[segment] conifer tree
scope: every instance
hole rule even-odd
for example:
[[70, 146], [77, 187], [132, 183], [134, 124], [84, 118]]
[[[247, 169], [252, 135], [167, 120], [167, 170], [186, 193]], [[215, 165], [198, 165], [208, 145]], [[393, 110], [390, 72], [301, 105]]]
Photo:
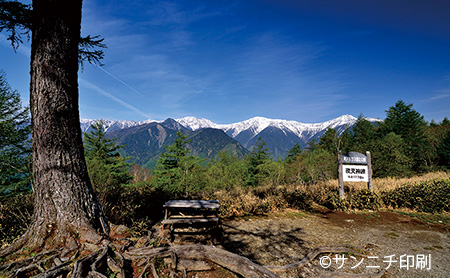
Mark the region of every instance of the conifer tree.
[[204, 187], [203, 180], [198, 175], [202, 167], [199, 165], [201, 160], [197, 157], [189, 155], [190, 152], [186, 145], [191, 141], [179, 131], [176, 133], [177, 137], [172, 145], [166, 146], [166, 151], [160, 155], [155, 168], [154, 175], [156, 179], [156, 186], [165, 191], [171, 194], [175, 197], [180, 196], [188, 197], [190, 193]]
[[325, 133], [320, 139], [318, 145], [318, 146], [326, 151], [331, 154], [336, 154], [339, 148], [337, 131], [336, 130], [332, 128], [328, 128]]
[[209, 178], [208, 183], [211, 188], [218, 189], [223, 189], [228, 190], [233, 188], [237, 186], [243, 186], [246, 179], [247, 171], [246, 165], [243, 160], [239, 158], [230, 151], [221, 151], [214, 160], [209, 163], [208, 170]]
[[426, 152], [431, 150], [426, 142], [425, 131], [426, 123], [423, 116], [412, 108], [414, 104], [407, 104], [400, 99], [395, 105], [387, 110], [387, 116], [382, 127], [386, 135], [392, 132], [398, 135], [400, 135], [406, 145], [405, 151], [407, 156], [413, 161], [412, 167], [414, 171], [418, 172], [423, 171], [426, 164]]
[[[0, 257], [25, 249], [53, 249], [64, 246], [73, 248], [77, 245], [76, 240], [94, 242], [99, 242], [103, 235], [109, 233], [109, 228], [105, 220], [103, 211], [92, 189], [85, 162], [78, 110], [78, 79], [82, 0], [64, 2], [47, 0], [33, 0], [32, 6], [14, 4], [18, 1], [4, 1], [0, 2], [0, 32], [4, 30], [10, 34], [9, 38], [15, 48], [21, 41], [22, 30], [31, 30], [30, 107], [32, 134], [32, 167], [34, 208], [31, 223], [23, 236], [10, 246], [0, 251]], [[16, 20], [22, 11], [27, 21]]]
[[368, 121], [361, 115], [360, 115], [352, 129], [352, 139], [351, 144], [354, 151], [360, 152], [364, 154], [367, 151], [372, 151], [372, 145], [377, 136], [377, 130], [376, 125]]
[[375, 144], [375, 149], [372, 155], [372, 162], [373, 172], [375, 177], [394, 177], [407, 176], [412, 174], [412, 167], [413, 161], [407, 154], [406, 150], [407, 146], [404, 139], [399, 135], [391, 132], [378, 141], [376, 145]]
[[8, 84], [4, 73], [0, 70], [0, 194], [7, 186], [9, 190], [16, 189], [21, 189], [30, 185], [30, 164], [31, 144], [30, 139], [29, 112], [27, 108], [22, 108], [19, 94], [11, 89]]
[[450, 131], [449, 129], [445, 137], [441, 143], [438, 150], [438, 154], [440, 158], [440, 165], [444, 166], [445, 168], [450, 169]]
[[254, 186], [258, 185], [258, 177], [259, 171], [258, 167], [263, 164], [270, 161], [270, 154], [269, 150], [266, 146], [266, 142], [259, 136], [250, 153], [246, 158], [247, 163], [248, 171], [247, 185]]
[[306, 146], [306, 150], [309, 152], [312, 152], [316, 150], [318, 147], [318, 143], [316, 138], [312, 138], [308, 143], [307, 148]]
[[291, 163], [291, 162], [295, 161], [295, 160], [302, 152], [301, 145], [300, 147], [299, 143], [295, 143], [293, 147], [289, 150], [287, 156], [285, 160], [287, 163]]
[[104, 127], [105, 123], [102, 119], [91, 126], [92, 130], [89, 132], [84, 134], [84, 145], [86, 161], [90, 178], [95, 189], [101, 191], [122, 185], [130, 182], [132, 178], [129, 171], [131, 164], [126, 162], [127, 158], [122, 157], [117, 151], [125, 146], [121, 145], [117, 145], [116, 138], [108, 138]]
[[426, 153], [427, 165], [430, 170], [434, 170], [441, 166], [445, 166], [444, 160], [442, 160], [443, 156], [442, 150], [443, 144], [445, 140], [449, 140], [447, 136], [450, 131], [450, 121], [445, 117], [440, 123], [436, 123], [433, 119], [426, 127], [425, 130], [426, 142], [430, 150]]
[[176, 135], [177, 137], [172, 145], [165, 147], [167, 152], [162, 153], [160, 157], [157, 162], [157, 168], [164, 170], [169, 170], [174, 169], [180, 167], [182, 159], [188, 155], [190, 151], [186, 148], [186, 144], [190, 142], [185, 135], [184, 136], [179, 130]]

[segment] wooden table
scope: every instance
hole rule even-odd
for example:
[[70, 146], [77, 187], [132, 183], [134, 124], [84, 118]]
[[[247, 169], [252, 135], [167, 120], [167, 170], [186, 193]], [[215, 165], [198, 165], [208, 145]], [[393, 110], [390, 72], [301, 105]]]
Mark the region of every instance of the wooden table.
[[219, 226], [219, 218], [218, 214], [220, 206], [219, 200], [170, 200], [163, 205], [165, 212], [165, 216], [162, 222], [162, 229], [165, 230], [170, 227], [174, 229], [174, 225], [193, 225], [194, 223], [207, 224], [212, 224], [217, 227]]

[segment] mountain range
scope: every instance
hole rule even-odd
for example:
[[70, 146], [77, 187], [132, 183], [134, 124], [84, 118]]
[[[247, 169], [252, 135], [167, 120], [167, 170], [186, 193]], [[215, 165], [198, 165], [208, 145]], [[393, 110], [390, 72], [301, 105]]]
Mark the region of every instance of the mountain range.
[[186, 146], [190, 149], [190, 154], [209, 160], [215, 158], [220, 151], [228, 151], [239, 157], [245, 156], [248, 152], [240, 143], [230, 137], [223, 131], [219, 129], [207, 128], [198, 129], [194, 131], [169, 118], [162, 122], [153, 122], [136, 125], [126, 128], [107, 131], [107, 136], [113, 138], [117, 138], [117, 143], [125, 146], [119, 151], [122, 156], [131, 157], [131, 161], [145, 167], [153, 168], [158, 158], [165, 150], [165, 146], [173, 144], [176, 138], [176, 134], [179, 130], [188, 138], [189, 142]]
[[[107, 135], [117, 139], [117, 143], [126, 145], [122, 150], [122, 156], [133, 156], [132, 161], [148, 167], [152, 167], [161, 153], [165, 151], [164, 146], [172, 144], [176, 137], [176, 132], [180, 131], [187, 136], [190, 141], [188, 147], [193, 155], [199, 156], [208, 159], [212, 159], [222, 150], [228, 150], [241, 157], [248, 153], [259, 137], [265, 141], [273, 159], [284, 158], [296, 142], [304, 149], [312, 139], [318, 141], [328, 128], [336, 129], [339, 135], [347, 128], [351, 128], [358, 118], [350, 115], [343, 116], [321, 123], [304, 123], [292, 121], [255, 117], [241, 122], [229, 124], [217, 124], [209, 120], [192, 117], [188, 117], [177, 119], [168, 119], [164, 121], [154, 121], [148, 120], [143, 122], [137, 121], [105, 121], [105, 127]], [[83, 132], [88, 132], [91, 125], [98, 120], [81, 119], [81, 127]], [[368, 121], [375, 122], [380, 120], [367, 118]]]

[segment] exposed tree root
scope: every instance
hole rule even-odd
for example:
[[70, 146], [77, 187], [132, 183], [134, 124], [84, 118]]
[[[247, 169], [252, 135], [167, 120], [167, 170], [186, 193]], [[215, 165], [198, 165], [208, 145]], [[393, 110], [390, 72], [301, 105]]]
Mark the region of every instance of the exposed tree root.
[[30, 251], [36, 251], [47, 250], [64, 246], [67, 249], [78, 249], [80, 243], [87, 242], [99, 245], [106, 238], [106, 234], [103, 234], [97, 231], [93, 228], [79, 227], [70, 226], [58, 227], [56, 223], [42, 222], [32, 224], [24, 234], [16, 241], [4, 249], [0, 250], [0, 258], [6, 258], [14, 254], [20, 255]]
[[[44, 278], [69, 277], [73, 278], [90, 277], [104, 278], [112, 274], [118, 278], [132, 277], [131, 260], [140, 270], [140, 278], [151, 274], [154, 278], [159, 278], [158, 268], [164, 258], [165, 276], [176, 277], [187, 277], [187, 271], [207, 270], [211, 268], [209, 261], [244, 277], [265, 277], [274, 278], [284, 272], [297, 271], [303, 268], [306, 264], [311, 263], [320, 253], [336, 253], [355, 252], [351, 249], [337, 246], [327, 246], [319, 247], [311, 251], [302, 261], [284, 266], [263, 266], [253, 263], [248, 259], [219, 248], [202, 245], [185, 245], [154, 248], [155, 247], [131, 248], [127, 251], [120, 250], [120, 246], [103, 245], [102, 249], [93, 252], [89, 251], [96, 245], [85, 245], [76, 251], [71, 251], [60, 249], [46, 251], [31, 257], [4, 265], [0, 265], [0, 272], [6, 273], [10, 277], [33, 277]], [[320, 277], [344, 277], [348, 278], [359, 277], [381, 277], [383, 272], [375, 274], [368, 273], [362, 274], [330, 273], [324, 274]]]
[[67, 262], [60, 265], [58, 265], [46, 271], [44, 271], [40, 274], [34, 277], [37, 278], [58, 277], [62, 275], [68, 274], [72, 269], [71, 262]]
[[16, 241], [15, 242], [4, 249], [0, 250], [0, 258], [5, 258], [12, 254], [18, 250], [20, 250], [27, 242], [28, 236], [28, 232], [27, 232]]
[[25, 267], [31, 265], [35, 264], [34, 265], [42, 263], [48, 256], [52, 256], [62, 251], [62, 249], [52, 249], [54, 250], [49, 250], [30, 257], [26, 258], [22, 260], [12, 262], [8, 264], [2, 265], [0, 265], [0, 271], [7, 272], [14, 270], [19, 270]]

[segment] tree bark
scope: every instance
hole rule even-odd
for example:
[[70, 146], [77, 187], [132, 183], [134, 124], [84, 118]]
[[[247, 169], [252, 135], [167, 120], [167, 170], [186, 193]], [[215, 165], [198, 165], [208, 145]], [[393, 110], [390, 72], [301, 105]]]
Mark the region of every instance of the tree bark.
[[75, 247], [78, 241], [98, 242], [102, 239], [101, 231], [108, 232], [102, 210], [91, 185], [85, 163], [79, 118], [78, 101], [78, 44], [80, 36], [82, 0], [61, 1], [57, 0], [33, 0], [33, 20], [31, 62], [30, 107], [32, 121], [33, 181], [34, 211], [31, 226], [16, 246], [20, 245], [32, 248], [53, 248], [59, 246]]

